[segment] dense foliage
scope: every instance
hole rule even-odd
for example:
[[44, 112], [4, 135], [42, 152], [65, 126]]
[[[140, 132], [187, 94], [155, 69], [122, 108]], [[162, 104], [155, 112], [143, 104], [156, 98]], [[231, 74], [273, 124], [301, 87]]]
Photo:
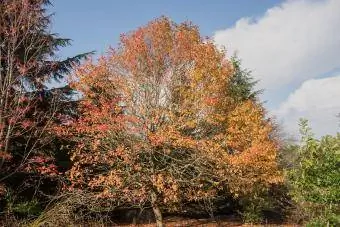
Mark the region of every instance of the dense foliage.
[[[69, 45], [70, 41], [50, 32], [51, 17], [46, 14], [46, 7], [51, 3], [47, 0], [0, 0], [0, 225], [11, 225], [56, 226], [69, 226], [96, 219], [107, 222], [124, 217], [136, 220], [137, 215], [156, 220], [157, 226], [163, 226], [165, 214], [194, 215], [238, 214], [247, 222], [261, 222], [266, 212], [274, 216], [294, 214], [302, 221], [317, 226], [339, 224], [339, 165], [340, 135], [323, 137], [319, 140], [314, 138], [305, 120], [301, 122], [302, 143], [283, 146], [274, 121], [268, 117], [255, 89], [256, 82], [249, 71], [242, 68], [241, 60], [236, 57], [228, 58], [225, 51], [217, 48], [212, 40], [201, 37], [198, 27], [188, 22], [178, 24], [165, 17], [158, 18], [135, 30], [121, 36], [118, 46], [97, 59], [80, 62], [88, 53], [63, 60], [57, 58], [58, 49]], [[66, 87], [50, 89], [46, 86], [49, 82], [62, 80], [66, 76], [71, 77]]]
[[306, 120], [302, 120], [301, 125], [302, 141], [301, 145], [290, 151], [293, 152], [297, 152], [297, 157], [295, 161], [295, 166], [288, 170], [289, 182], [292, 189], [292, 194], [294, 199], [305, 213], [304, 213], [311, 222], [320, 225], [329, 225], [334, 226], [340, 223], [340, 218], [339, 213], [340, 209], [339, 205], [340, 195], [340, 138], [339, 132], [336, 136], [324, 136], [319, 140], [315, 139], [312, 134]]
[[[59, 38], [56, 34], [50, 33], [50, 16], [46, 15], [46, 7], [50, 2], [46, 0], [6, 0], [0, 2], [0, 189], [0, 201], [6, 200], [10, 207], [18, 200], [33, 199], [43, 179], [54, 179], [58, 174], [58, 169], [55, 163], [55, 158], [51, 144], [53, 138], [49, 129], [57, 118], [60, 111], [64, 108], [64, 104], [71, 90], [67, 88], [49, 90], [46, 85], [50, 81], [61, 79], [71, 68], [72, 64], [78, 63], [86, 55], [80, 55], [64, 60], [56, 59], [56, 52], [61, 48], [69, 45], [71, 40]], [[14, 191], [18, 199], [15, 199], [12, 195]]]
[[98, 197], [117, 206], [152, 206], [156, 217], [161, 221], [161, 211], [178, 210], [187, 202], [216, 199], [221, 191], [236, 198], [251, 195], [258, 196], [272, 185], [282, 182], [282, 177], [276, 162], [278, 148], [275, 138], [271, 136], [272, 130], [271, 122], [265, 118], [265, 113], [250, 90], [251, 84], [246, 85], [248, 90], [236, 91], [230, 82], [237, 84], [233, 77], [240, 77], [239, 66], [226, 60], [224, 53], [218, 50], [211, 41], [201, 39], [196, 27], [188, 23], [176, 24], [165, 18], [160, 18], [139, 29], [121, 37], [119, 48], [110, 50], [108, 55], [101, 57], [98, 63], [89, 62], [77, 68], [74, 75], [73, 87], [84, 95], [79, 106], [80, 117], [65, 126], [56, 128], [63, 137], [67, 137], [76, 144], [71, 153], [72, 167], [69, 173], [70, 189], [82, 192], [96, 192]]

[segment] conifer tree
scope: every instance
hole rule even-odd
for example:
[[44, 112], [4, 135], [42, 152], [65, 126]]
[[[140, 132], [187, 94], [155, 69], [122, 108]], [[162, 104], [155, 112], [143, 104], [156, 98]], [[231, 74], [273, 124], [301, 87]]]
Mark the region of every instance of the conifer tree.
[[5, 0], [0, 2], [0, 184], [17, 174], [21, 172], [31, 172], [50, 175], [56, 174], [56, 169], [52, 162], [51, 154], [43, 152], [44, 148], [50, 141], [51, 135], [47, 135], [48, 128], [56, 118], [64, 102], [71, 93], [71, 89], [67, 87], [51, 90], [47, 88], [47, 83], [54, 81], [59, 82], [71, 69], [74, 64], [78, 64], [88, 53], [82, 54], [66, 59], [59, 59], [56, 55], [60, 48], [66, 47], [71, 44], [71, 40], [62, 38], [50, 32], [51, 16], [47, 14], [47, 7], [51, 4], [49, 0]]

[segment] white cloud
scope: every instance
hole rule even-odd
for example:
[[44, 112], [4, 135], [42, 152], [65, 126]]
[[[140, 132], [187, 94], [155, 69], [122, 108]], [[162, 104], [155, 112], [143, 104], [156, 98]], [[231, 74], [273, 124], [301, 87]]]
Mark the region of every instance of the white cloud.
[[298, 133], [298, 122], [299, 118], [303, 117], [308, 119], [316, 135], [319, 136], [326, 134], [335, 134], [337, 131], [340, 132], [340, 119], [335, 116], [340, 113], [340, 75], [338, 76], [320, 79], [311, 79], [306, 81], [295, 91], [291, 94], [286, 101], [282, 103], [278, 109], [272, 112], [277, 116], [279, 120], [283, 120], [283, 123], [288, 133], [295, 135]]
[[285, 85], [298, 84], [307, 79], [314, 78], [340, 67], [340, 0], [291, 0], [268, 10], [261, 18], [243, 18], [238, 21], [234, 27], [215, 32], [214, 39], [217, 44], [225, 46], [231, 55], [235, 50], [243, 61], [243, 65], [253, 71], [253, 75], [260, 80], [259, 86], [266, 89], [275, 89]]
[[[334, 134], [339, 128], [339, 119], [336, 118], [336, 114], [340, 113], [340, 43], [340, 0], [288, 0], [277, 6], [269, 9], [260, 18], [240, 18], [233, 27], [215, 32], [214, 39], [216, 44], [225, 46], [230, 56], [236, 51], [243, 62], [243, 66], [253, 71], [253, 76], [260, 81], [258, 86], [265, 89], [264, 98], [268, 100], [267, 106], [272, 106], [271, 112], [277, 115], [278, 119], [283, 121], [286, 131], [297, 136], [298, 128], [298, 118], [303, 117], [309, 119], [314, 130], [318, 136], [325, 134]], [[318, 79], [336, 72], [338, 76]], [[299, 87], [295, 91], [288, 95], [295, 87]], [[279, 100], [285, 100], [280, 105]]]

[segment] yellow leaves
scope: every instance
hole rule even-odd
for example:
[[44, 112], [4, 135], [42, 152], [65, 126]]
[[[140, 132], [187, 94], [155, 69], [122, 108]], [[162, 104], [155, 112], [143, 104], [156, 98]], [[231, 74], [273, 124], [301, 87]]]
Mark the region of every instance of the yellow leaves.
[[94, 150], [97, 150], [100, 145], [100, 140], [97, 139], [97, 141], [96, 139], [92, 145], [92, 149]]
[[251, 146], [253, 141], [262, 141], [267, 140], [272, 130], [271, 124], [264, 119], [264, 114], [263, 110], [259, 105], [254, 103], [251, 101], [247, 101], [239, 105], [229, 114], [227, 124], [228, 124], [227, 133], [227, 137], [228, 145], [234, 149], [239, 151], [243, 151]]
[[165, 203], [169, 202], [173, 203], [178, 202], [179, 196], [178, 198], [179, 188], [178, 184], [176, 181], [173, 177], [167, 174], [165, 174], [159, 173], [161, 174], [154, 175], [152, 176], [152, 180], [153, 186], [158, 192], [158, 193], [162, 195], [164, 204]]
[[278, 167], [276, 159], [277, 147], [275, 143], [271, 141], [267, 140], [268, 141], [254, 142], [251, 147], [238, 154], [234, 155], [230, 155], [228, 159], [230, 164], [229, 169], [231, 176], [229, 185], [236, 193], [242, 194], [251, 193], [251, 191], [255, 189], [255, 185], [259, 185], [263, 188], [269, 187], [271, 183], [272, 184], [283, 183], [283, 176]]
[[165, 138], [162, 136], [158, 135], [154, 133], [149, 133], [148, 138], [148, 139], [150, 142], [151, 146], [156, 147], [160, 146], [165, 142]]
[[278, 147], [275, 138], [271, 138], [272, 128], [271, 123], [265, 120], [264, 112], [261, 106], [250, 101], [247, 101], [236, 107], [228, 118], [227, 125], [227, 143], [233, 150], [235, 154], [228, 157], [229, 169], [231, 176], [229, 180], [229, 185], [236, 195], [243, 194], [252, 193], [260, 184], [262, 188], [266, 188], [273, 184], [281, 183], [283, 179], [282, 174], [279, 170], [276, 159], [277, 157]]

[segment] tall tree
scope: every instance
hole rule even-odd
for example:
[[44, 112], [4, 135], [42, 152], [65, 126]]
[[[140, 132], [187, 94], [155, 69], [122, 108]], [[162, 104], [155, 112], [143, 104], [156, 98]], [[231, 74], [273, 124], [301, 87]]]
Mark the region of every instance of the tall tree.
[[[236, 106], [229, 84], [234, 74], [232, 63], [226, 59], [224, 52], [219, 51], [211, 41], [202, 39], [196, 26], [189, 23], [176, 24], [165, 18], [160, 18], [128, 34], [122, 35], [119, 47], [111, 50], [107, 56], [101, 57], [97, 63], [89, 62], [77, 68], [72, 86], [84, 95], [79, 106], [80, 117], [72, 122], [67, 122], [67, 126], [55, 128], [62, 135], [75, 142], [72, 152], [73, 165], [69, 173], [70, 189], [93, 193], [106, 202], [112, 201], [115, 206], [137, 206], [152, 205], [158, 225], [162, 226], [162, 211], [170, 208], [179, 209], [183, 203], [215, 198], [221, 190], [229, 190], [230, 176], [229, 166], [234, 164], [232, 157], [240, 154], [231, 154], [230, 150], [239, 149], [240, 153], [250, 153], [255, 157], [262, 154], [259, 147], [249, 150], [253, 145], [248, 140], [262, 142], [259, 138], [267, 138], [270, 130], [261, 111], [254, 107], [258, 113], [253, 127], [245, 128], [242, 136], [246, 137], [247, 130], [251, 130], [252, 136], [242, 141], [241, 146], [236, 148], [233, 143], [239, 132], [231, 130], [234, 124], [242, 128], [238, 120], [234, 121], [230, 114], [239, 113], [248, 120], [250, 111], [239, 111], [243, 106], [251, 108], [255, 104], [249, 97], [246, 103], [240, 101]], [[275, 158], [276, 148], [268, 137], [267, 153], [271, 155], [267, 162], [260, 162], [254, 165], [264, 165], [269, 167], [252, 175], [262, 179], [268, 184], [277, 182], [273, 178], [278, 174], [275, 168]], [[229, 133], [236, 135], [229, 138]]]
[[161, 211], [170, 207], [176, 209], [184, 202], [193, 201], [213, 197], [217, 192], [215, 183], [216, 177], [212, 171], [214, 164], [209, 156], [215, 156], [203, 149], [207, 144], [201, 136], [205, 134], [203, 124], [218, 124], [214, 116], [218, 99], [227, 86], [227, 79], [232, 73], [229, 62], [224, 59], [224, 54], [219, 52], [211, 42], [204, 43], [196, 27], [188, 23], [176, 24], [164, 17], [152, 22], [132, 33], [122, 36], [120, 48], [110, 51], [109, 55], [101, 58], [97, 64], [90, 62], [77, 69], [74, 87], [84, 94], [80, 104], [81, 117], [73, 123], [64, 128], [72, 140], [76, 141], [77, 145], [72, 152], [73, 166], [69, 175], [73, 188], [95, 191], [100, 198], [112, 198], [116, 206], [151, 204], [159, 225], [163, 225]]
[[251, 71], [242, 68], [241, 60], [236, 56], [233, 56], [231, 59], [234, 71], [234, 74], [231, 79], [229, 85], [229, 92], [231, 96], [232, 96], [236, 103], [244, 101], [249, 100], [257, 101], [258, 97], [258, 95], [263, 91], [261, 90], [255, 90], [255, 85], [256, 85], [258, 81], [254, 80], [254, 79], [251, 75]]
[[83, 54], [64, 60], [60, 60], [55, 56], [60, 48], [70, 45], [70, 40], [61, 38], [56, 34], [50, 33], [50, 15], [46, 15], [46, 6], [51, 3], [47, 0], [5, 0], [0, 2], [0, 183], [17, 172], [30, 169], [47, 174], [55, 174], [55, 167], [47, 168], [46, 164], [36, 157], [44, 155], [40, 148], [49, 142], [46, 132], [61, 105], [60, 99], [65, 98], [70, 89], [61, 89], [50, 92], [46, 86], [47, 82], [62, 79], [65, 74], [70, 71], [71, 67], [88, 54]]

